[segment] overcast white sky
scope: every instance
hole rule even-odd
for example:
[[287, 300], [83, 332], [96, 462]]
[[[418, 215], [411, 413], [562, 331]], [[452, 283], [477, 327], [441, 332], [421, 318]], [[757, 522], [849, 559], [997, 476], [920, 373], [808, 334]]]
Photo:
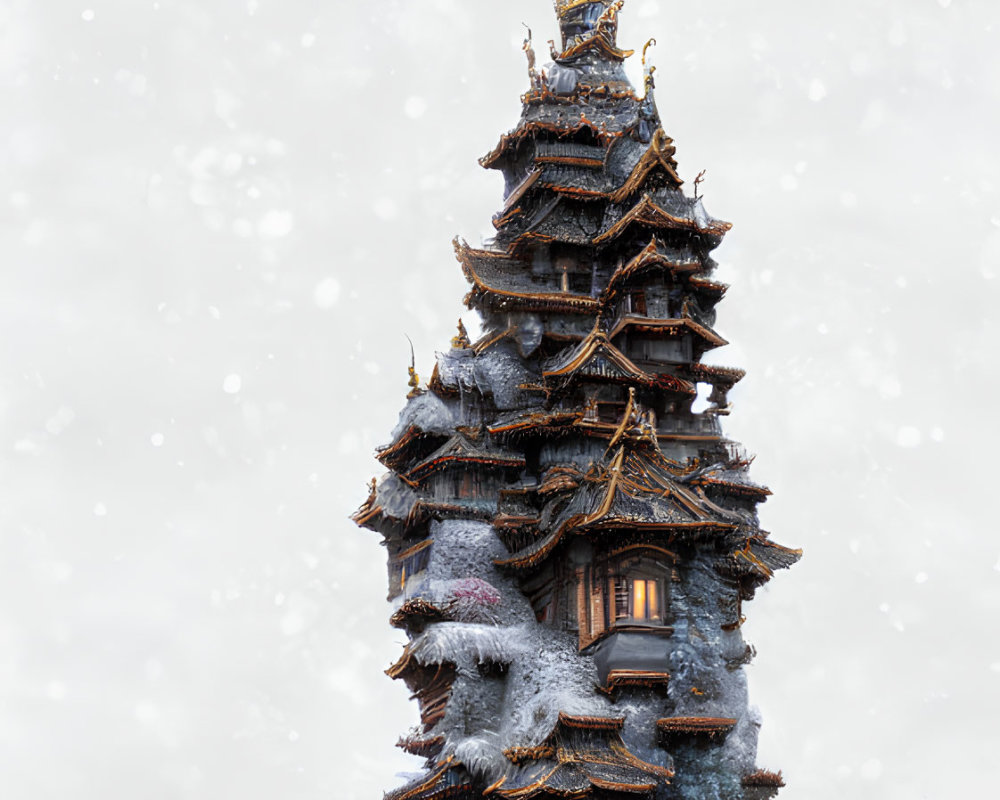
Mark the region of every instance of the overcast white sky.
[[[345, 518], [359, 504], [405, 394], [408, 333], [428, 376], [434, 349], [447, 348], [465, 289], [449, 243], [456, 233], [476, 243], [501, 203], [499, 178], [475, 163], [516, 120], [526, 80], [521, 22], [532, 24], [541, 55], [557, 26], [548, 0], [79, 0], [1, 0], [0, 11], [0, 778], [4, 799], [373, 799], [418, 763], [392, 747], [417, 711], [381, 672], [398, 654], [402, 635], [388, 627], [383, 550]], [[786, 800], [939, 800], [992, 789], [1000, 740], [1000, 543], [995, 516], [1000, 255], [1000, 6], [993, 0], [629, 1], [622, 18], [621, 43], [637, 47], [654, 35], [660, 109], [688, 181], [705, 168], [708, 210], [737, 224], [718, 254], [732, 287], [717, 326], [733, 343], [717, 359], [750, 369], [726, 429], [759, 454], [753, 474], [776, 490], [762, 517], [778, 541], [807, 550], [805, 560], [748, 606], [747, 636], [759, 649], [750, 688], [765, 717], [760, 762], [787, 776]]]

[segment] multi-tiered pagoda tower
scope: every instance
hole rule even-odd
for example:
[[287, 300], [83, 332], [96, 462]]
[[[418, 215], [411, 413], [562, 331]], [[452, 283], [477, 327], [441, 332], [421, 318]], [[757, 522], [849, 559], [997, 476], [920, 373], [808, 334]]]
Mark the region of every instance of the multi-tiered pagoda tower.
[[[661, 127], [648, 66], [641, 95], [628, 83], [617, 41], [617, 15], [624, 3], [607, 0], [555, 0], [563, 40], [547, 66], [537, 70], [531, 43], [527, 42], [530, 82], [520, 122], [481, 163], [504, 174], [507, 188], [495, 239], [479, 249], [456, 241], [457, 257], [472, 288], [465, 302], [482, 316], [484, 336], [472, 344], [462, 326], [449, 351], [440, 355], [426, 389], [412, 374], [410, 396], [392, 440], [377, 456], [389, 470], [356, 515], [357, 522], [382, 534], [388, 549], [392, 624], [406, 631], [410, 642], [388, 674], [405, 682], [419, 701], [421, 722], [399, 745], [427, 760], [424, 776], [387, 795], [392, 800], [567, 798], [682, 798], [700, 800], [771, 797], [781, 784], [780, 774], [763, 771], [755, 763], [759, 717], [749, 708], [744, 668], [754, 653], [741, 636], [744, 600], [801, 554], [774, 543], [758, 525], [757, 507], [770, 493], [748, 477], [749, 458], [721, 430], [720, 419], [730, 411], [727, 395], [744, 371], [702, 363], [704, 354], [727, 343], [714, 329], [715, 309], [727, 288], [714, 280], [712, 253], [731, 226], [708, 215], [700, 199], [683, 192], [672, 141]], [[711, 389], [704, 409], [696, 405], [699, 384]]]

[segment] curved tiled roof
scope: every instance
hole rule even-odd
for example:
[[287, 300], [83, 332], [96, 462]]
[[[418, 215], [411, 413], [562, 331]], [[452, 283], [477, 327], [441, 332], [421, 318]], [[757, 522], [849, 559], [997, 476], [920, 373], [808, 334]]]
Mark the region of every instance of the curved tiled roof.
[[541, 564], [555, 549], [568, 533], [620, 529], [670, 531], [677, 533], [713, 534], [737, 531], [741, 523], [739, 517], [709, 500], [704, 494], [679, 484], [670, 466], [647, 445], [636, 446], [625, 443], [607, 465], [596, 468], [573, 495], [544, 537], [508, 558], [495, 561], [498, 566], [513, 569], [529, 569]]
[[485, 795], [514, 800], [551, 797], [593, 797], [595, 790], [650, 797], [658, 788], [667, 784], [673, 775], [672, 770], [643, 761], [628, 751], [621, 737], [624, 718], [580, 717], [560, 713], [555, 729], [542, 745], [536, 748], [518, 748], [505, 753], [512, 764], [503, 777], [486, 790]]

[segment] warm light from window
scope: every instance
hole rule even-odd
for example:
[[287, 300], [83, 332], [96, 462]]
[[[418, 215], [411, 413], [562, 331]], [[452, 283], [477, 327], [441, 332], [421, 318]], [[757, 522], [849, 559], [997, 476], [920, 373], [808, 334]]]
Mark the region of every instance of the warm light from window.
[[669, 598], [667, 579], [668, 567], [652, 559], [633, 558], [610, 564], [607, 577], [594, 579], [593, 572], [579, 571], [577, 589], [580, 602], [578, 606], [581, 641], [593, 642], [593, 638], [619, 626], [626, 628], [631, 624], [643, 627], [660, 627], [668, 619], [666, 606]]
[[646, 619], [647, 580], [633, 580], [633, 618], [637, 620], [642, 620]]

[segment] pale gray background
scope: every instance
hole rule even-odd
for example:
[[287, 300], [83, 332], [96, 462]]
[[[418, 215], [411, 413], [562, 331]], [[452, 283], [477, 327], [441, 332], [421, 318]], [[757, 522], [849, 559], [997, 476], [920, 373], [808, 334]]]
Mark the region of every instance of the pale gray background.
[[[465, 287], [449, 241], [457, 233], [476, 243], [500, 203], [500, 180], [474, 163], [517, 118], [526, 81], [520, 21], [532, 23], [541, 54], [556, 29], [549, 0], [1, 0], [0, 18], [0, 792], [5, 800], [144, 798], [328, 800], [377, 798], [418, 762], [392, 748], [417, 711], [381, 672], [397, 655], [402, 635], [387, 626], [383, 550], [345, 518], [365, 498], [373, 447], [385, 441], [404, 396], [409, 332], [424, 376], [452, 335]], [[786, 800], [948, 798], [994, 791], [1000, 705], [1000, 543], [996, 534], [998, 281], [1000, 273], [1000, 5], [994, 0], [630, 0], [622, 19], [621, 42], [637, 47], [655, 35], [659, 105], [688, 181], [705, 167], [708, 209], [737, 225], [718, 254], [733, 285], [718, 326], [733, 342], [717, 359], [750, 369], [726, 428], [760, 454], [753, 473], [777, 492], [762, 516], [780, 542], [806, 548], [806, 559], [748, 606], [747, 635], [761, 653], [750, 671], [753, 698], [765, 712], [761, 764], [786, 771]]]

